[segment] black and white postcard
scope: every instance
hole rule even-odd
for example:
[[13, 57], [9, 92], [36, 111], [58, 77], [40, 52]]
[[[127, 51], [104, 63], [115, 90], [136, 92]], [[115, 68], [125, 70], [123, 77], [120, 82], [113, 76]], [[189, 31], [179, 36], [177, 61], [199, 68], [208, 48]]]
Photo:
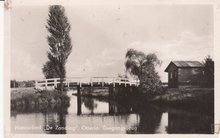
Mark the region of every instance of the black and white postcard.
[[75, 134], [90, 134], [83, 137], [90, 137], [94, 134], [101, 134], [105, 137], [113, 136], [108, 134], [116, 134], [115, 137], [120, 136], [169, 137], [178, 136], [170, 134], [181, 134], [180, 137], [196, 137], [200, 136], [209, 137], [217, 137], [220, 129], [219, 104], [220, 77], [219, 68], [220, 30], [220, 2], [204, 0], [182, 1], [158, 1], [154, 0], [148, 1], [139, 0], [117, 1], [103, 0], [67, 1], [47, 1], [12, 0], [5, 2], [5, 57], [4, 61], [5, 95], [5, 137], [47, 137], [54, 136], [58, 137], [83, 136]]

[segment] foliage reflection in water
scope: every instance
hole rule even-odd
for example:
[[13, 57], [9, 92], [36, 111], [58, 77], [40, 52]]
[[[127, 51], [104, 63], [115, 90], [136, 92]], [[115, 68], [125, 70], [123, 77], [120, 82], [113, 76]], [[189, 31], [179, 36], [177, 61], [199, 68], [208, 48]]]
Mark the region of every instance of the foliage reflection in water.
[[[54, 107], [50, 110], [28, 109], [25, 110], [19, 109], [21, 111], [12, 111], [11, 115], [11, 119], [12, 133], [35, 133], [60, 134], [89, 133], [113, 133], [144, 134], [167, 133], [212, 133], [211, 128], [213, 121], [213, 115], [201, 112], [194, 112], [181, 109], [171, 108], [160, 108], [154, 105], [147, 105], [143, 108], [127, 105], [122, 105], [115, 102], [109, 101], [102, 101], [95, 99], [91, 98], [81, 97], [81, 100], [77, 100], [77, 96], [73, 96], [69, 92], [70, 100], [70, 107]], [[82, 111], [79, 113], [77, 112]]]

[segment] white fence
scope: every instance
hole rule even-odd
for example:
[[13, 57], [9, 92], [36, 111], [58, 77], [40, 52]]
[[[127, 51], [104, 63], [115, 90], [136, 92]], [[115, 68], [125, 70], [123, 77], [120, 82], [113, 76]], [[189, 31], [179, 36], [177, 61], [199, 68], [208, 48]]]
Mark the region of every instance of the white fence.
[[[123, 78], [104, 77], [94, 77], [90, 78], [86, 77], [76, 77], [72, 78], [65, 78], [63, 83], [68, 87], [70, 86], [70, 83], [75, 83], [75, 86], [79, 86], [86, 85], [86, 84], [92, 86], [96, 84], [97, 85], [104, 86], [105, 84], [112, 85], [113, 85], [114, 88], [117, 83], [119, 85], [124, 84], [125, 88], [127, 86], [138, 86], [139, 84], [139, 80]], [[38, 89], [53, 89], [57, 88], [57, 87], [60, 82], [60, 78], [52, 78], [54, 79], [50, 79], [36, 80], [35, 83], [35, 88]]]

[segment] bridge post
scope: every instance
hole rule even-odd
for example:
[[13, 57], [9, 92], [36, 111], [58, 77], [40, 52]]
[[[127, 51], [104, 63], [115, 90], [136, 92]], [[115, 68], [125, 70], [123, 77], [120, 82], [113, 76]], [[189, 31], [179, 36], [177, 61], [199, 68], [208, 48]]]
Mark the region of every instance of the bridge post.
[[80, 88], [81, 90], [80, 86], [77, 86], [77, 115], [81, 115], [82, 112], [81, 107], [81, 93]]
[[113, 77], [113, 87], [115, 87], [115, 79]]
[[102, 78], [102, 87], [104, 87], [104, 78]]
[[91, 77], [90, 79], [90, 83], [91, 87], [93, 86], [93, 82]]
[[47, 78], [45, 81], [45, 87], [47, 91]]
[[35, 88], [38, 89], [38, 82], [39, 81], [35, 80]]
[[114, 92], [113, 89], [114, 91], [113, 86], [109, 86], [109, 98], [112, 99], [113, 99], [114, 94], [112, 93]]
[[109, 114], [112, 115], [115, 113], [115, 106], [114, 105], [110, 100], [109, 105]]
[[67, 83], [67, 87], [69, 88], [69, 81], [67, 80], [66, 79]]
[[55, 79], [54, 82], [54, 88], [57, 89], [57, 79]]

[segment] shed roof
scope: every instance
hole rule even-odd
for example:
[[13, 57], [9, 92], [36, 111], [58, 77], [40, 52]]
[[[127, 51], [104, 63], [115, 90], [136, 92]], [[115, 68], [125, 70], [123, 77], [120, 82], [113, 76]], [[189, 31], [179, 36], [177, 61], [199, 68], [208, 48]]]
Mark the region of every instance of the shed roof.
[[195, 68], [204, 67], [204, 66], [201, 62], [197, 61], [171, 61], [170, 63], [165, 70], [165, 72], [168, 72], [168, 69], [171, 64], [173, 64], [178, 68]]

